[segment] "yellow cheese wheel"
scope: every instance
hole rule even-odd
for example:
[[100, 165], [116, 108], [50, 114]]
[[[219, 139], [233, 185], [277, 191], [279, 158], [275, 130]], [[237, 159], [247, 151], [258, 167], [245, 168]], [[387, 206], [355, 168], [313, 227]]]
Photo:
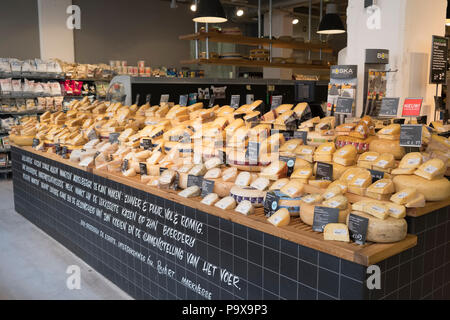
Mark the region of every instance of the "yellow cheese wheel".
[[424, 178], [414, 175], [398, 175], [393, 180], [397, 193], [404, 189], [411, 188], [415, 188], [417, 191], [425, 196], [426, 201], [440, 201], [447, 200], [450, 196], [450, 182], [445, 178], [433, 180], [428, 180]]
[[[398, 219], [390, 217], [384, 220], [379, 219], [368, 214], [357, 211], [353, 211], [350, 213], [358, 216], [369, 219], [369, 221], [366, 239], [369, 241], [379, 243], [390, 243], [397, 242], [402, 240], [406, 238], [407, 232], [407, 223], [405, 219]], [[348, 224], [348, 217], [347, 219], [347, 226]]]
[[370, 144], [369, 150], [373, 152], [378, 152], [379, 154], [388, 153], [393, 154], [396, 160], [400, 160], [405, 156], [406, 152], [404, 147], [400, 147], [399, 140], [373, 139]]
[[[13, 139], [14, 143], [20, 146], [32, 146], [33, 144], [33, 140], [35, 136], [14, 136]], [[11, 135], [10, 138], [11, 140]]]

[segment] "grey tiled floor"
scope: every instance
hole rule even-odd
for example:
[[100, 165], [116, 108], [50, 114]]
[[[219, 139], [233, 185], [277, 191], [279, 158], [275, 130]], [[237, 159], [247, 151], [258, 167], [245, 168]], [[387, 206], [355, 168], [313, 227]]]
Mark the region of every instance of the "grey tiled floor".
[[[0, 299], [20, 299], [41, 300], [45, 299], [56, 300], [116, 300], [131, 299], [128, 295], [101, 275], [92, 269], [80, 259], [14, 211], [12, 181], [0, 180]], [[74, 265], [79, 266], [81, 271], [81, 290], [69, 290], [66, 285], [67, 278], [71, 275], [66, 274], [67, 267]]]

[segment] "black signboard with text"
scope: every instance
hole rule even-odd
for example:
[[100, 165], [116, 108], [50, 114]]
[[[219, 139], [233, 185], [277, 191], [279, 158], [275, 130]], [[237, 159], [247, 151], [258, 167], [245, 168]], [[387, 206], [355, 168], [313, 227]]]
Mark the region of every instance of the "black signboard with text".
[[422, 130], [423, 126], [421, 125], [402, 125], [401, 127], [400, 142], [400, 146], [405, 147], [421, 147], [422, 145]]
[[395, 117], [396, 117], [398, 113], [399, 101], [401, 100], [398, 98], [386, 98], [386, 97], [382, 99], [381, 108], [378, 116]]
[[430, 83], [435, 84], [445, 84], [447, 80], [446, 77], [447, 70], [448, 48], [448, 39], [444, 37], [433, 35], [432, 40], [431, 62], [430, 73]]

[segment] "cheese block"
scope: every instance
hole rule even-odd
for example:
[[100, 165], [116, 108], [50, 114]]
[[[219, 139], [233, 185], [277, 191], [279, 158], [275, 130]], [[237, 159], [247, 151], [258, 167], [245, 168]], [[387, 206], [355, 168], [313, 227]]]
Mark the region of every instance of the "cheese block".
[[224, 210], [232, 210], [236, 208], [236, 202], [234, 198], [229, 196], [222, 199], [215, 204], [215, 207], [217, 207]]
[[81, 160], [82, 161], [78, 164], [82, 167], [89, 167], [93, 165], [94, 163], [94, 157], [90, 156], [88, 156]]
[[336, 152], [336, 148], [335, 144], [330, 142], [331, 143], [326, 143], [322, 144], [316, 149], [314, 154], [317, 155], [332, 155]]
[[375, 160], [372, 167], [375, 170], [384, 172], [395, 167], [395, 156], [389, 153], [385, 153], [380, 155], [380, 157]]
[[285, 142], [285, 138], [283, 134], [279, 133], [272, 135], [260, 143], [260, 156], [261, 154], [274, 153], [279, 152], [280, 146], [282, 146]]
[[238, 172], [237, 168], [229, 168], [225, 170], [224, 170], [222, 174], [222, 180], [225, 182], [232, 182], [234, 183], [237, 177], [238, 173]]
[[225, 128], [225, 130], [227, 137], [231, 138], [233, 136], [237, 129], [238, 129], [243, 126], [245, 124], [243, 119], [237, 119], [230, 124], [230, 125]]
[[399, 142], [399, 140], [374, 139], [370, 142], [369, 149], [369, 151], [376, 152], [380, 154], [388, 153], [393, 154], [396, 160], [401, 160], [406, 153], [404, 147], [400, 147]]
[[155, 151], [150, 158], [147, 159], [146, 163], [149, 165], [154, 165], [160, 162], [164, 157], [164, 155], [159, 151]]
[[337, 187], [339, 187], [341, 190], [341, 194], [345, 194], [348, 190], [348, 187], [347, 182], [339, 180], [336, 180], [330, 184], [328, 188]]
[[406, 188], [402, 190], [393, 195], [390, 200], [395, 203], [402, 205], [404, 205], [408, 203], [417, 197], [417, 190], [414, 188]]
[[355, 164], [356, 162], [357, 152], [356, 148], [353, 145], [349, 144], [336, 151], [333, 156], [333, 162], [345, 166], [350, 166]]
[[201, 189], [197, 186], [192, 186], [178, 193], [179, 196], [186, 198], [191, 198], [200, 196], [201, 192]]
[[324, 228], [324, 240], [329, 241], [333, 241], [350, 242], [350, 238], [349, 231], [347, 225], [343, 224], [339, 224], [333, 223], [335, 224], [327, 224]]
[[280, 161], [276, 161], [269, 164], [271, 165], [263, 169], [260, 175], [262, 177], [275, 181], [286, 175], [287, 171], [287, 164], [284, 162]]
[[313, 175], [313, 169], [310, 167], [301, 167], [294, 171], [291, 176], [291, 179], [310, 179]]
[[395, 193], [395, 187], [393, 181], [389, 179], [381, 179], [373, 184], [367, 188], [367, 192], [384, 195], [386, 194], [390, 194]]
[[237, 177], [235, 181], [235, 184], [238, 186], [242, 187], [246, 187], [250, 185], [251, 181], [251, 174], [248, 172], [241, 172]]
[[197, 176], [201, 176], [205, 175], [207, 171], [206, 167], [202, 164], [198, 164], [200, 165], [195, 165], [189, 172], [188, 174], [190, 175]]
[[363, 196], [365, 192], [365, 189], [371, 185], [372, 183], [372, 178], [371, 174], [368, 170], [364, 170], [359, 173], [356, 174], [348, 183], [348, 191], [351, 193], [357, 194]]
[[365, 192], [364, 196], [365, 196], [372, 199], [377, 200], [384, 201], [388, 201], [392, 195], [392, 193], [388, 194], [382, 194], [370, 192], [366, 189]]
[[215, 204], [220, 200], [218, 195], [214, 193], [211, 193], [204, 197], [202, 201], [200, 202], [203, 204], [211, 206]]
[[251, 202], [246, 200], [243, 200], [245, 201], [240, 202], [238, 206], [236, 207], [235, 211], [242, 214], [246, 215], [250, 215], [254, 213], [254, 208]]
[[318, 194], [309, 194], [305, 196], [303, 196], [301, 201], [309, 205], [320, 204], [323, 200], [323, 199], [322, 195]]
[[222, 163], [222, 160], [218, 158], [212, 158], [205, 162], [205, 166], [207, 170], [220, 167]]
[[447, 200], [450, 196], [450, 181], [445, 178], [440, 179], [430, 180], [414, 175], [409, 176], [407, 175], [402, 175], [394, 177], [393, 181], [396, 188], [396, 191], [400, 191], [406, 188], [413, 186], [417, 191], [425, 196], [426, 201], [440, 201]]
[[380, 219], [384, 220], [385, 219], [389, 216], [389, 209], [384, 204], [380, 202], [366, 201], [363, 205], [363, 209], [362, 211]]
[[355, 168], [357, 167], [348, 169], [345, 171], [344, 172], [339, 179], [348, 185], [353, 178], [358, 174], [365, 172], [366, 170], [362, 168]]
[[252, 182], [250, 186], [253, 188], [257, 189], [261, 191], [266, 191], [270, 184], [270, 182], [268, 179], [264, 178], [257, 178], [256, 180]]
[[401, 219], [406, 217], [406, 210], [405, 206], [396, 204], [392, 202], [388, 201], [384, 201], [383, 204], [388, 208], [389, 214], [390, 217], [398, 219]]
[[307, 161], [311, 163], [313, 162], [313, 156], [315, 151], [315, 147], [314, 146], [300, 145], [300, 146], [296, 148], [294, 152], [297, 156], [298, 157]]
[[279, 115], [281, 115], [285, 113], [286, 112], [291, 111], [294, 106], [295, 105], [289, 104], [283, 104], [281, 105], [275, 109], [276, 113]]
[[418, 167], [422, 165], [423, 159], [422, 154], [418, 152], [413, 152], [415, 153], [409, 153], [403, 157], [398, 166], [399, 169], [415, 169], [420, 168]]
[[124, 176], [129, 177], [133, 177], [137, 175], [135, 168], [130, 168], [124, 172], [123, 173]]
[[382, 139], [395, 140], [400, 136], [401, 129], [401, 125], [399, 124], [392, 124], [378, 131], [377, 135]]
[[290, 179], [288, 178], [282, 178], [284, 179], [280, 179], [275, 182], [270, 186], [269, 191], [272, 191], [279, 190], [285, 186], [285, 185], [289, 183]]
[[351, 137], [354, 137], [360, 139], [367, 139], [367, 138], [369, 135], [370, 131], [366, 123], [365, 122], [362, 122], [358, 123], [354, 130], [349, 133], [350, 138]]
[[188, 173], [194, 166], [194, 164], [184, 164], [181, 168], [177, 170], [179, 174], [180, 173]]
[[379, 158], [380, 154], [376, 152], [369, 152], [371, 151], [363, 153], [358, 159], [357, 164], [358, 167], [369, 169], [372, 169], [373, 163]]
[[293, 110], [289, 110], [278, 116], [274, 123], [274, 124], [279, 125], [284, 125], [290, 123], [295, 120], [295, 114]]
[[[389, 217], [384, 220], [379, 219], [373, 216], [363, 212], [353, 211], [352, 214], [368, 219], [369, 219], [368, 228], [366, 236], [367, 241], [378, 243], [391, 243], [398, 242], [405, 239], [407, 234], [407, 223], [405, 219], [397, 219]], [[348, 218], [347, 220], [347, 226], [348, 224]]]
[[266, 195], [266, 192], [258, 190], [254, 188], [248, 187], [243, 187], [235, 186], [231, 188], [229, 192], [230, 196], [234, 198], [237, 203], [239, 203], [245, 200], [250, 201], [254, 207], [262, 207], [264, 203], [264, 199]]
[[425, 207], [426, 203], [425, 198], [425, 196], [419, 193], [417, 193], [415, 198], [406, 203], [405, 206], [407, 208], [418, 208]]
[[[308, 225], [312, 226], [314, 221], [314, 213], [316, 205], [312, 205], [304, 203], [303, 203], [300, 210], [300, 217], [302, 221], [303, 222]], [[339, 215], [338, 222], [341, 223], [345, 223], [346, 220], [348, 216], [351, 211], [351, 207], [347, 205], [347, 209], [341, 210], [339, 210]], [[317, 206], [323, 206], [322, 204], [318, 204]]]
[[309, 107], [308, 103], [300, 103], [296, 105], [296, 106], [293, 110], [296, 115], [298, 119], [301, 119], [305, 114], [308, 109], [309, 111]]
[[220, 168], [215, 168], [210, 170], [204, 175], [204, 179], [217, 179], [221, 177], [222, 172]]
[[329, 186], [332, 182], [327, 180], [319, 180], [311, 179], [313, 180], [308, 180], [308, 184], [315, 187], [320, 188], [328, 188]]
[[303, 141], [300, 139], [291, 139], [285, 143], [280, 147], [279, 152], [283, 155], [293, 155], [295, 151], [298, 147], [299, 146], [303, 144]]
[[414, 173], [416, 175], [420, 177], [424, 178], [428, 180], [441, 179], [444, 175], [447, 169], [447, 165], [440, 159], [436, 158], [428, 161], [421, 165]]
[[343, 195], [345, 190], [340, 187], [335, 185], [333, 186], [329, 186], [322, 196], [324, 200], [328, 200], [339, 195]]
[[287, 195], [292, 198], [297, 198], [303, 194], [304, 190], [304, 184], [294, 180], [292, 181], [291, 181], [282, 188], [280, 190], [282, 193]]
[[225, 197], [230, 196], [230, 192], [233, 187], [235, 187], [234, 182], [225, 182], [221, 179], [211, 179], [211, 181], [214, 181], [214, 188], [213, 193], [216, 193], [220, 198], [224, 198]]
[[288, 210], [284, 208], [283, 208], [275, 212], [269, 219], [268, 217], [268, 222], [272, 224], [277, 227], [281, 227], [289, 225], [290, 221], [290, 214]]
[[348, 201], [346, 197], [342, 195], [338, 195], [334, 197], [327, 200], [322, 203], [322, 206], [326, 207], [335, 208], [340, 209], [338, 210], [343, 210], [347, 209], [348, 205]]
[[168, 187], [175, 181], [176, 177], [176, 172], [172, 170], [165, 170], [161, 175], [158, 180], [159, 181], [159, 185], [163, 187]]

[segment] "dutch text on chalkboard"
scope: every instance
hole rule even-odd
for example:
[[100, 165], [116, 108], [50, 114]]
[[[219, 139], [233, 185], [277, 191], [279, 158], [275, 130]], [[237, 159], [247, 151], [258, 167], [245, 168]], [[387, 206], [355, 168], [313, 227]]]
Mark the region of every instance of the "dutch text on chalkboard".
[[33, 141], [32, 147], [35, 148], [40, 144], [40, 140], [36, 138], [34, 138]]
[[140, 175], [143, 176], [147, 175], [148, 173], [147, 168], [147, 164], [145, 163], [141, 163], [139, 164], [140, 170]]
[[325, 180], [332, 181], [333, 179], [333, 165], [331, 164], [326, 163], [322, 162], [318, 162], [317, 164], [316, 177], [317, 180]]
[[264, 213], [267, 218], [269, 218], [277, 211], [279, 207], [279, 203], [280, 199], [276, 194], [272, 192], [268, 192], [265, 199], [264, 206]]
[[338, 97], [336, 106], [335, 111], [336, 114], [342, 114], [351, 115], [353, 112], [353, 106], [354, 100], [355, 99], [351, 98]]
[[369, 170], [371, 174], [372, 178], [372, 183], [374, 183], [380, 180], [384, 179], [384, 172], [373, 170]]
[[432, 38], [431, 64], [430, 71], [430, 83], [437, 84], [445, 84], [447, 79], [446, 78], [447, 69], [448, 49], [448, 39], [444, 37], [436, 36], [434, 35]]
[[202, 188], [203, 178], [204, 177], [198, 176], [190, 175], [188, 176], [187, 187], [195, 186], [199, 186], [197, 187]]
[[386, 98], [386, 97], [382, 99], [381, 108], [379, 114], [379, 116], [393, 117], [397, 116], [398, 112], [399, 103], [400, 99], [398, 98]]
[[201, 188], [202, 192], [201, 196], [204, 197], [212, 193], [214, 193], [215, 181], [203, 179]]
[[314, 214], [313, 231], [318, 232], [323, 232], [326, 225], [332, 223], [337, 223], [339, 219], [339, 209], [333, 208], [323, 207], [319, 206], [315, 206], [314, 210]]
[[401, 127], [400, 140], [400, 146], [405, 147], [421, 147], [422, 145], [422, 130], [423, 126], [421, 125], [402, 125]]
[[348, 225], [350, 237], [354, 242], [361, 245], [365, 244], [367, 234], [369, 219], [352, 214], [350, 214], [349, 217]]

